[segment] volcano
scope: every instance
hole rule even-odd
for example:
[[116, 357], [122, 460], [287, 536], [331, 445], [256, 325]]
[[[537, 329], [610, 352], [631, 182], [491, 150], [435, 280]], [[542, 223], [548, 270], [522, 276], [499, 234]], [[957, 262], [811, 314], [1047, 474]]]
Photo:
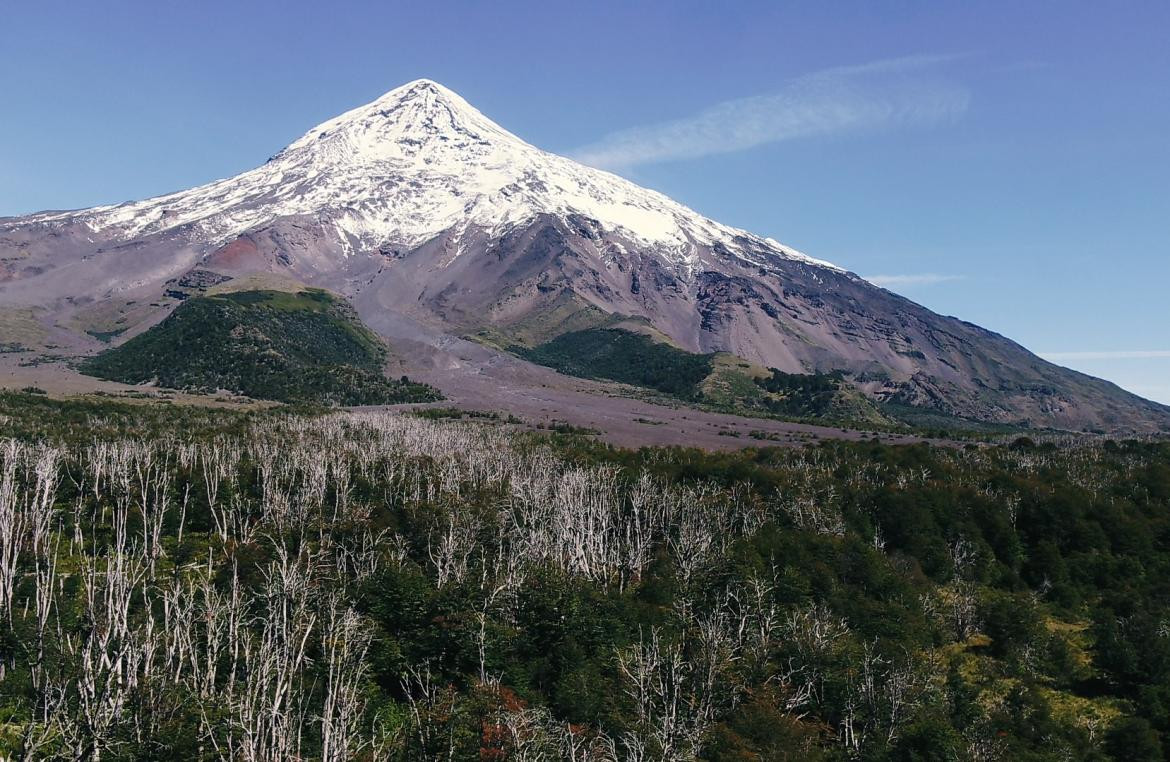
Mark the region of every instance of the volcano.
[[750, 363], [792, 374], [838, 373], [869, 399], [985, 421], [1069, 429], [1153, 431], [1170, 427], [1170, 410], [1105, 382], [1047, 362], [1000, 335], [955, 318], [942, 316], [839, 267], [768, 238], [718, 223], [652, 190], [530, 145], [491, 121], [449, 88], [419, 79], [316, 127], [255, 169], [190, 190], [113, 206], [0, 219], [0, 313], [21, 317], [28, 351], [46, 353], [65, 345], [84, 355], [120, 342], [155, 325], [185, 299], [223, 282], [291, 282], [329, 289], [350, 299], [364, 322], [391, 342], [407, 369], [425, 365], [442, 389], [442, 372], [474, 372], [523, 362], [505, 349], [540, 345], [572, 330], [625, 325], [693, 353], [728, 352]]

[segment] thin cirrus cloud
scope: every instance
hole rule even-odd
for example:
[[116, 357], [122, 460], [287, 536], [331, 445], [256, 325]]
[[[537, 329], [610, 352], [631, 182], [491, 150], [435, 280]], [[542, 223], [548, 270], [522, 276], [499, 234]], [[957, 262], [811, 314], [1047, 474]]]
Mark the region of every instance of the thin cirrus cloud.
[[918, 286], [927, 286], [945, 282], [961, 280], [963, 276], [928, 273], [917, 274], [881, 275], [863, 276], [865, 280], [875, 285], [885, 288], [904, 288]]
[[569, 154], [583, 163], [606, 169], [622, 169], [637, 165], [740, 151], [767, 144], [799, 138], [903, 126], [927, 127], [955, 120], [965, 112], [971, 99], [967, 89], [940, 76], [936, 70], [954, 56], [911, 56], [819, 71], [790, 81], [780, 92], [724, 101], [685, 118], [620, 130]]
[[1106, 360], [1147, 359], [1170, 359], [1170, 350], [1107, 350], [1101, 351], [1046, 352], [1038, 354], [1045, 359], [1052, 361], [1083, 361]]

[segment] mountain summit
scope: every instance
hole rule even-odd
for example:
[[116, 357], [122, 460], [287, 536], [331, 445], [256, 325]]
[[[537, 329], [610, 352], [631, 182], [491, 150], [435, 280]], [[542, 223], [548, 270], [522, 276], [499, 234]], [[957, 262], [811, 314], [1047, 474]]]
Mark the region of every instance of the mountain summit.
[[[51, 223], [76, 219], [98, 231], [115, 230], [123, 240], [192, 226], [208, 242], [222, 242], [275, 218], [312, 214], [328, 220], [360, 247], [419, 245], [455, 225], [474, 225], [495, 236], [544, 214], [583, 215], [650, 245], [676, 262], [690, 262], [696, 245], [749, 234], [714, 222], [656, 192], [642, 188], [619, 177], [537, 149], [495, 124], [454, 92], [430, 80], [420, 79], [392, 90], [376, 100], [315, 127], [256, 170], [190, 190], [143, 201], [73, 213], [34, 215], [28, 221]], [[777, 253], [801, 256], [772, 242], [756, 239], [758, 246], [775, 246]]]
[[[0, 220], [0, 309], [31, 310], [56, 340], [130, 336], [156, 322], [181, 299], [218, 280], [261, 275], [329, 288], [351, 299], [364, 321], [392, 340], [406, 337], [439, 353], [460, 337], [473, 336], [498, 347], [533, 346], [569, 331], [619, 323], [637, 327], [692, 352], [723, 351], [789, 373], [842, 371], [855, 387], [872, 398], [985, 420], [1069, 428], [1148, 430], [1170, 425], [1170, 411], [1099, 380], [1047, 363], [999, 335], [935, 313], [834, 266], [766, 238], [718, 223], [652, 190], [532, 146], [490, 120], [455, 93], [430, 80], [417, 80], [315, 127], [257, 168], [196, 188], [138, 202]], [[466, 360], [438, 361], [426, 361], [467, 370]]]

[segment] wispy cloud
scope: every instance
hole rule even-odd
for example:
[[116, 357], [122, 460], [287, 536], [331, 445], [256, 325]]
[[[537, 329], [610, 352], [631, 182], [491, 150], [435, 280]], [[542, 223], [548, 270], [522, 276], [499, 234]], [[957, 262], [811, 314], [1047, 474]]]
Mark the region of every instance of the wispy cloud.
[[823, 70], [791, 81], [778, 93], [723, 101], [696, 114], [673, 121], [635, 127], [613, 133], [570, 154], [581, 162], [612, 170], [648, 163], [739, 151], [774, 142], [818, 135], [900, 126], [929, 126], [954, 120], [965, 112], [971, 99], [967, 90], [936, 73], [938, 66], [954, 58], [945, 56], [915, 56]]
[[1104, 351], [1043, 352], [1038, 354], [1043, 358], [1052, 361], [1082, 361], [1105, 360], [1152, 359], [1170, 359], [1170, 350], [1108, 350]]
[[862, 276], [871, 283], [886, 288], [900, 288], [932, 285], [945, 282], [961, 280], [964, 276], [928, 273], [918, 274], [883, 275]]

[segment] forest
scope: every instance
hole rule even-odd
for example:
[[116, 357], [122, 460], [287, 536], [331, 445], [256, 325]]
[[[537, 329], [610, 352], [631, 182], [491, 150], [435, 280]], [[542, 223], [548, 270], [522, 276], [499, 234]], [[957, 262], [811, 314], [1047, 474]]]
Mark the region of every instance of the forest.
[[584, 436], [531, 432], [499, 419], [441, 420], [397, 412], [225, 411], [164, 405], [56, 401], [5, 393], [0, 407], [0, 757], [19, 759], [106, 760], [1164, 760], [1170, 747], [1170, 443], [1076, 439], [940, 446], [850, 442], [712, 453], [680, 448], [617, 449]]
[[403, 377], [395, 381], [382, 373], [387, 351], [383, 341], [362, 324], [348, 302], [322, 289], [306, 289], [296, 292], [265, 290], [238, 291], [189, 297], [163, 321], [122, 344], [79, 362], [79, 369], [85, 374], [132, 384], [152, 382], [165, 387], [211, 393], [222, 390], [262, 400], [329, 405], [357, 405], [435, 401], [442, 397], [435, 389]]

